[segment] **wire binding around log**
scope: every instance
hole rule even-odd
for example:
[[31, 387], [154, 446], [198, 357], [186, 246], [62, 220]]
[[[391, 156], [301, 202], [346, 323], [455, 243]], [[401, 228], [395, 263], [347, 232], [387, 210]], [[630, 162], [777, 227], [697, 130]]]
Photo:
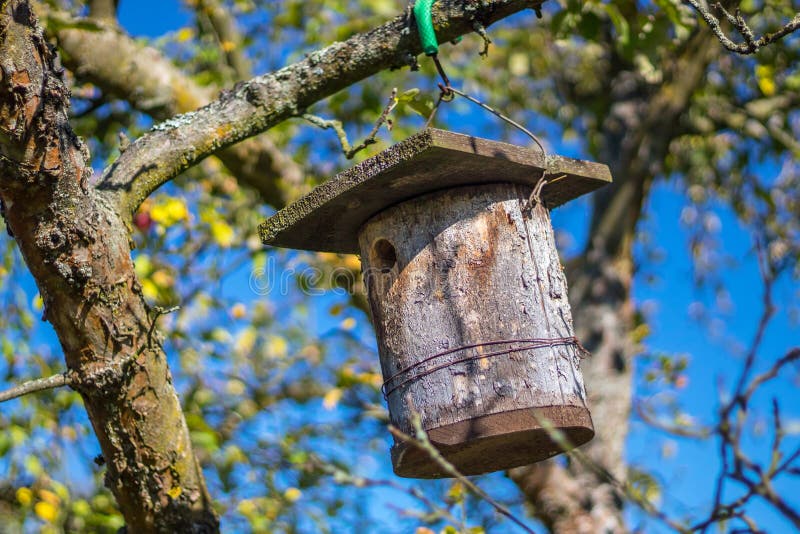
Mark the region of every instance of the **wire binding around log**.
[[[582, 357], [586, 357], [590, 355], [589, 351], [585, 348], [575, 336], [558, 338], [538, 338], [501, 340], [467, 345], [443, 351], [423, 359], [400, 370], [385, 380], [380, 389], [386, 401], [392, 393], [408, 384], [432, 373], [452, 366], [457, 364], [547, 347], [562, 346], [573, 346], [578, 350]], [[414, 373], [397, 384], [392, 385], [393, 382], [432, 361], [462, 351], [479, 348], [495, 346], [505, 344], [518, 344], [519, 346], [512, 347], [483, 354], [477, 354], [457, 359], [436, 365], [428, 369], [424, 369]]]

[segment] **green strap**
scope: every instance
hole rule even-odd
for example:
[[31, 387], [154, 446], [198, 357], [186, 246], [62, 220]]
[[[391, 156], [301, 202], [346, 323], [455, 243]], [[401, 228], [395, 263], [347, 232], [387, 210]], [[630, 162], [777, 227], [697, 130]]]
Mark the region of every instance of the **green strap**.
[[435, 33], [431, 12], [431, 7], [436, 0], [416, 0], [413, 10], [424, 53], [429, 56], [438, 54], [438, 42]]

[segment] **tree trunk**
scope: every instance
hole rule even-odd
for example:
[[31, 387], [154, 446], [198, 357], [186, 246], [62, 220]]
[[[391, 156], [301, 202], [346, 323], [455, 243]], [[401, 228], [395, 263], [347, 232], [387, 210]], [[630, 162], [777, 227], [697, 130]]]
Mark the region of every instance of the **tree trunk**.
[[12, 0], [3, 2], [0, 17], [0, 151], [0, 192], [7, 226], [14, 236], [43, 296], [45, 318], [53, 324], [65, 353], [71, 385], [81, 394], [100, 444], [107, 468], [106, 485], [112, 490], [131, 532], [217, 531], [218, 523], [192, 450], [187, 428], [161, 345], [134, 273], [126, 227], [115, 205], [88, 185], [92, 172], [86, 147], [73, 133], [67, 121], [69, 95], [58, 67], [27, 2]]

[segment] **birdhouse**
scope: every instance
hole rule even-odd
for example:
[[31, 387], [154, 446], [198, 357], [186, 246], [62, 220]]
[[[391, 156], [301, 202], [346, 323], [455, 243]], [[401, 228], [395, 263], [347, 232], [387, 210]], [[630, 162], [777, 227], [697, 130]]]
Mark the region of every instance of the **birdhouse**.
[[[579, 364], [582, 347], [574, 335], [566, 281], [556, 248], [548, 209], [612, 182], [607, 166], [558, 156], [546, 157], [538, 150], [428, 128], [327, 181], [262, 224], [260, 231], [264, 244], [306, 250], [359, 254], [377, 340], [391, 424], [413, 436], [412, 417], [418, 417], [432, 444], [462, 473], [472, 475], [533, 463], [589, 441], [594, 433]], [[433, 478], [448, 476], [428, 453], [396, 438], [391, 454], [395, 474], [406, 477]]]

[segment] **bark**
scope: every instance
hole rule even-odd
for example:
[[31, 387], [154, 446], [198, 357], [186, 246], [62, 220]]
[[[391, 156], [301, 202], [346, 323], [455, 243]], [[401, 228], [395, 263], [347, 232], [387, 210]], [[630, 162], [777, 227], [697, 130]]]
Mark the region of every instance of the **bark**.
[[[413, 420], [417, 415], [430, 440], [461, 473], [470, 475], [511, 468], [555, 455], [561, 449], [542, 422], [548, 421], [576, 446], [593, 436], [579, 364], [580, 350], [572, 341], [574, 335], [564, 276], [555, 245], [549, 212], [540, 202], [530, 208], [531, 187], [512, 184], [493, 184], [447, 189], [407, 201], [384, 210], [366, 222], [360, 231], [362, 258], [382, 366], [391, 423], [404, 433], [413, 433]], [[446, 475], [439, 465], [418, 449], [397, 440], [391, 454], [397, 475], [426, 478]]]
[[[179, 113], [189, 112], [210, 102], [218, 94], [213, 88], [200, 86], [157, 50], [137, 42], [116, 26], [99, 25], [91, 29], [79, 26], [75, 20], [66, 25], [62, 14], [46, 13], [50, 31], [54, 33], [65, 65], [79, 79], [96, 85], [108, 96], [126, 101], [135, 109], [145, 113], [157, 120], [166, 120]], [[216, 154], [233, 176], [257, 191], [266, 202], [280, 207], [301, 192], [304, 178], [302, 168], [279, 149], [267, 134], [234, 145]]]
[[134, 272], [126, 226], [110, 200], [87, 185], [92, 172], [86, 147], [73, 133], [67, 121], [68, 94], [53, 52], [45, 41], [27, 2], [15, 0], [0, 3], [0, 178], [0, 192], [6, 224], [14, 236], [37, 283], [45, 305], [44, 315], [53, 325], [62, 344], [73, 386], [82, 396], [107, 464], [106, 484], [114, 494], [130, 529], [137, 532], [186, 530], [200, 532], [217, 530], [217, 520], [191, 447], [188, 432], [163, 351]]
[[[618, 72], [612, 85], [613, 104], [603, 129], [605, 133], [601, 157], [612, 169], [615, 184], [595, 194], [589, 244], [586, 251], [569, 271], [570, 294], [577, 335], [593, 356], [582, 363], [591, 412], [595, 423], [596, 437], [583, 449], [589, 458], [619, 480], [625, 480], [624, 449], [631, 403], [632, 360], [638, 349], [630, 338], [635, 309], [631, 296], [634, 268], [632, 252], [635, 231], [650, 184], [667, 154], [670, 141], [683, 132], [682, 117], [692, 95], [703, 83], [706, 70], [718, 51], [709, 35], [697, 34], [687, 43], [683, 52], [667, 71], [666, 80], [656, 92], [650, 91], [628, 71]], [[566, 467], [553, 462], [513, 470], [509, 473], [532, 505], [538, 518], [554, 533], [624, 532], [626, 528], [622, 516], [623, 499], [614, 485], [594, 471], [572, 460]]]

